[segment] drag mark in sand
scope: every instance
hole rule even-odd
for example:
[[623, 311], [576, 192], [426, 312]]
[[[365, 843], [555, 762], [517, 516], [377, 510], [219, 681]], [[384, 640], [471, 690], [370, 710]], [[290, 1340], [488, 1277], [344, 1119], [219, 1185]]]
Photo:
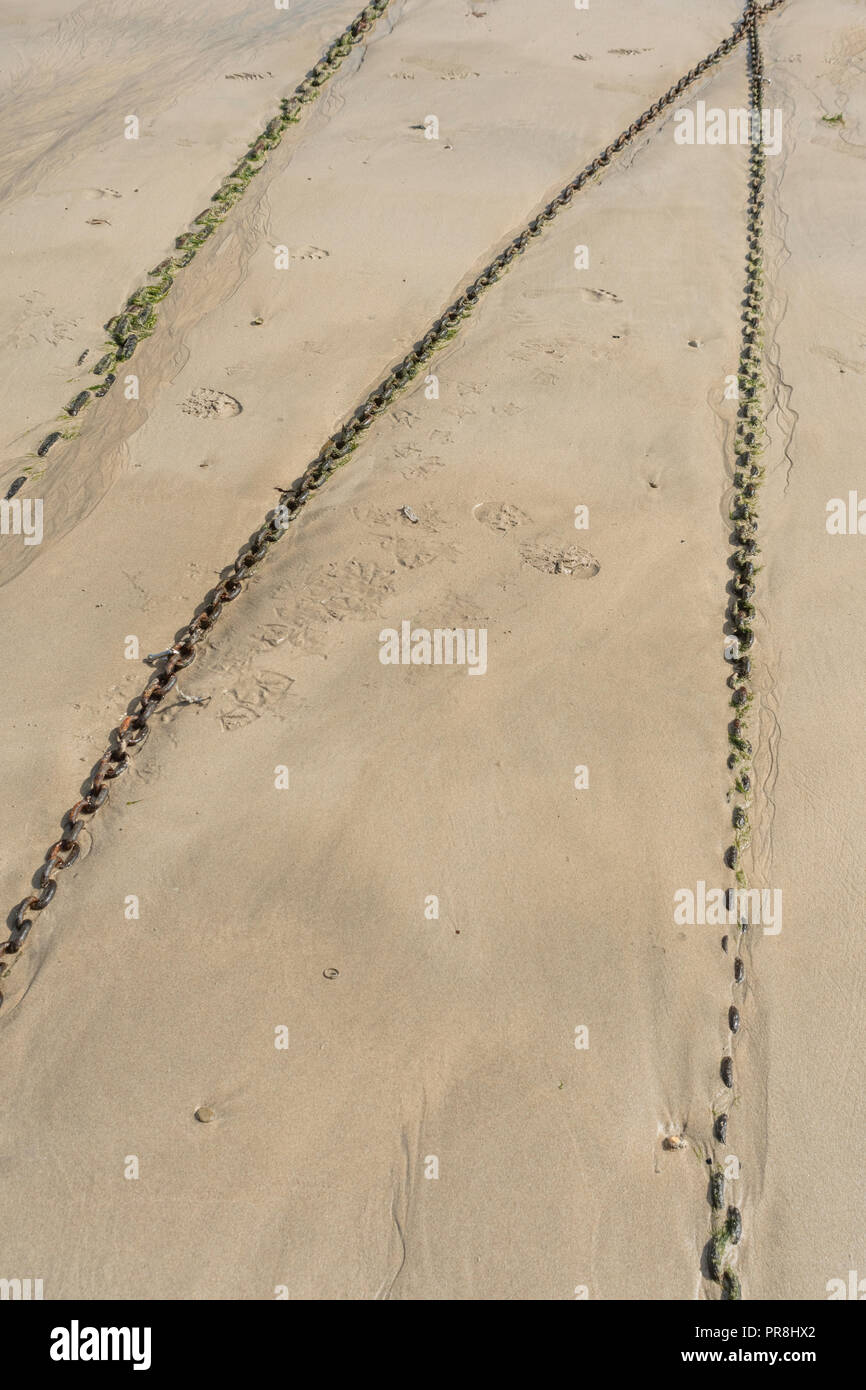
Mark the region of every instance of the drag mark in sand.
[[[189, 229], [175, 238], [175, 254], [162, 260], [147, 276], [155, 282], [135, 289], [121, 313], [111, 318], [105, 326], [111, 341], [105, 345], [108, 349], [92, 369], [103, 380], [79, 393], [65, 408], [67, 416], [77, 416], [93, 397], [102, 398], [116, 381], [115, 365], [129, 360], [142, 340], [153, 332], [158, 319], [157, 305], [169, 294], [178, 271], [188, 266], [208, 238], [212, 235], [244, 193], [254, 176], [265, 167], [268, 152], [279, 146], [284, 130], [300, 121], [303, 105], [313, 102], [355, 46], [362, 42], [388, 7], [392, 0], [372, 0], [326, 51], [291, 97], [281, 99], [279, 115], [272, 118], [210, 200], [212, 205], [199, 212]], [[73, 437], [55, 430], [43, 439], [37, 450], [37, 457], [44, 457], [61, 438]], [[262, 74], [228, 74], [234, 78], [255, 78]], [[80, 366], [89, 349], [79, 359]], [[91, 219], [95, 223], [105, 219]]]

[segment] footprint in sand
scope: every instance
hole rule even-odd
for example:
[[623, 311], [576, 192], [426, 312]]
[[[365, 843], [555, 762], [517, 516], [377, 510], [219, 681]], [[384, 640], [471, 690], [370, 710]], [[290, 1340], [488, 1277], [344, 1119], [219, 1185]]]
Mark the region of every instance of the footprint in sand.
[[223, 392], [209, 388], [196, 388], [181, 405], [183, 411], [198, 418], [225, 418], [240, 415], [243, 406], [234, 398]]
[[486, 525], [491, 529], [505, 534], [520, 525], [531, 522], [531, 518], [519, 508], [511, 504], [503, 504], [497, 507], [484, 504], [473, 509], [473, 515], [476, 521]]
[[573, 545], [563, 548], [553, 544], [535, 544], [522, 547], [521, 554], [523, 561], [543, 573], [584, 578], [593, 578], [600, 572], [600, 564], [590, 552], [578, 546]]

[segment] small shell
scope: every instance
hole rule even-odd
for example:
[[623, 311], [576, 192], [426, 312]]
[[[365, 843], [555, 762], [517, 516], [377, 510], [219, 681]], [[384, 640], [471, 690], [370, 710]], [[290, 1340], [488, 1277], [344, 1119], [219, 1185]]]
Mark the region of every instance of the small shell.
[[92, 368], [93, 373], [97, 375], [102, 375], [106, 373], [115, 362], [115, 353], [106, 353]]
[[726, 851], [724, 858], [727, 865], [732, 869], [736, 868], [738, 861], [738, 850], [736, 846], [730, 846]]
[[686, 1140], [681, 1134], [673, 1134], [665, 1137], [663, 1141], [663, 1148], [667, 1150], [681, 1150], [686, 1148]]
[[724, 1173], [720, 1170], [716, 1170], [711, 1174], [710, 1185], [710, 1196], [712, 1207], [718, 1211], [724, 1206], [725, 1190], [725, 1178]]
[[123, 361], [128, 360], [135, 350], [139, 339], [134, 335], [129, 335], [123, 342], [117, 353], [117, 361]]
[[731, 1005], [729, 1012], [729, 1024], [731, 1032], [735, 1034], [739, 1031], [740, 1023], [740, 1017], [738, 1009], [735, 1006]]
[[195, 1110], [195, 1119], [201, 1123], [208, 1123], [215, 1118], [215, 1111], [210, 1106], [201, 1106]]
[[740, 1211], [736, 1206], [729, 1206], [727, 1213], [727, 1233], [730, 1239], [733, 1244], [738, 1244], [742, 1235], [742, 1219]]
[[745, 975], [744, 964], [740, 957], [736, 957], [734, 964], [734, 978], [736, 983], [742, 983]]
[[714, 1125], [714, 1130], [715, 1136], [720, 1143], [725, 1143], [727, 1134], [728, 1117], [725, 1112], [716, 1117]]
[[721, 1077], [725, 1085], [729, 1089], [733, 1087], [733, 1062], [731, 1056], [725, 1056], [722, 1060], [720, 1069]]
[[736, 1274], [731, 1269], [725, 1269], [722, 1280], [722, 1289], [723, 1299], [729, 1301], [736, 1301], [741, 1299], [741, 1287], [740, 1282]]

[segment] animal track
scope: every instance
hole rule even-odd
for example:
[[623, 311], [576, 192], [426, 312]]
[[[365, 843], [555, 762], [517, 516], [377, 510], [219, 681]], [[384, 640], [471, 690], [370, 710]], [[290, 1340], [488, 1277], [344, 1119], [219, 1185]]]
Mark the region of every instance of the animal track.
[[[418, 463], [418, 464], [403, 471], [402, 475], [405, 480], [413, 480], [422, 478], [426, 476], [434, 470], [444, 466], [443, 462], [438, 456], [431, 456]], [[415, 451], [420, 454], [420, 450]]]
[[[458, 62], [449, 67], [441, 67], [436, 59], [422, 56], [403, 60], [408, 67], [420, 68], [441, 80], [464, 80], [471, 77], [478, 77], [479, 73]], [[396, 72], [391, 74], [392, 77], [403, 77], [414, 78], [414, 72]]]
[[40, 303], [45, 297], [39, 290], [20, 295], [27, 306], [27, 310], [16, 329], [12, 338], [14, 349], [21, 349], [32, 346], [40, 346], [45, 343], [56, 346], [63, 341], [73, 341], [78, 320], [65, 320], [57, 317], [54, 307]]
[[232, 688], [223, 692], [231, 703], [225, 703], [219, 717], [224, 729], [231, 731], [244, 727], [261, 716], [267, 708], [287, 692], [294, 683], [294, 679], [279, 672], [263, 670], [251, 673], [242, 679]]
[[313, 572], [298, 593], [289, 585], [281, 586], [280, 592], [289, 596], [275, 604], [275, 614], [279, 620], [280, 640], [286, 640], [294, 647], [316, 654], [328, 650], [328, 629], [333, 621], [365, 617], [376, 613], [383, 597], [394, 590], [393, 566], [386, 569], [377, 564], [363, 563], [354, 559], [341, 565], [333, 561], [325, 568]]
[[525, 341], [514, 351], [509, 354], [513, 361], [528, 362], [539, 356], [545, 356], [558, 361], [566, 361], [569, 343], [562, 339], [557, 339], [552, 342], [534, 339]]
[[290, 260], [295, 261], [316, 260], [321, 260], [329, 257], [330, 251], [313, 246], [305, 246], [307, 247], [295, 248], [289, 250]]
[[242, 406], [235, 398], [223, 392], [209, 388], [196, 388], [181, 406], [183, 411], [198, 418], [226, 418], [238, 415], [242, 412]]

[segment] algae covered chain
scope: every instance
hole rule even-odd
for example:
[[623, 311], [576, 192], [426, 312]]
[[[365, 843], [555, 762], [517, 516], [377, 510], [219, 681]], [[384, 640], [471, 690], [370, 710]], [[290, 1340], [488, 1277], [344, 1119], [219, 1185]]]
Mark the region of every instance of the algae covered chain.
[[[264, 168], [268, 153], [279, 145], [284, 131], [300, 120], [303, 107], [316, 99], [321, 89], [339, 68], [354, 46], [363, 42], [392, 0], [375, 0], [366, 6], [343, 32], [327, 49], [308, 77], [296, 88], [292, 96], [281, 100], [279, 114], [272, 118], [250, 146], [246, 154], [212, 196], [210, 205], [197, 214], [190, 229], [175, 237], [175, 254], [162, 260], [148, 275], [153, 283], [142, 285], [131, 294], [123, 310], [104, 325], [112, 343], [92, 369], [94, 375], [103, 376], [103, 380], [81, 392], [65, 407], [66, 415], [76, 417], [93, 396], [102, 398], [117, 379], [112, 369], [117, 363], [129, 360], [141, 342], [153, 332], [158, 318], [156, 306], [170, 293], [176, 274], [189, 265], [198, 251], [226, 218], [256, 174]], [[63, 436], [60, 431], [53, 431], [42, 440], [36, 454], [43, 458]]]
[[[761, 394], [764, 384], [760, 370], [763, 310], [762, 245], [765, 167], [766, 156], [761, 139], [763, 120], [763, 64], [757, 21], [763, 13], [778, 8], [784, 0], [776, 0], [762, 8], [753, 2], [746, 6], [748, 76], [751, 112], [746, 227], [747, 233], [746, 282], [737, 383], [739, 406], [734, 449], [734, 496], [730, 515], [734, 525], [733, 594], [727, 614], [738, 643], [727, 682], [732, 692], [730, 702], [735, 714], [729, 725], [729, 769], [736, 772], [733, 794], [737, 798], [731, 815], [734, 839], [724, 852], [724, 862], [734, 873], [738, 887], [748, 887], [741, 857], [750, 845], [749, 799], [751, 791], [752, 743], [747, 736], [749, 714], [753, 703], [752, 662], [747, 653], [754, 644], [755, 588], [758, 520], [757, 497], [765, 473], [760, 462], [764, 432]], [[727, 1263], [728, 1246], [739, 1244], [744, 1226], [739, 1208], [729, 1207], [725, 1223], [714, 1227], [706, 1251], [709, 1277], [720, 1285], [724, 1300], [741, 1298], [740, 1279]], [[724, 1175], [716, 1168], [711, 1179], [710, 1205], [716, 1213], [724, 1205]], [[734, 1060], [730, 1050], [720, 1059], [720, 1078], [726, 1090], [735, 1089]], [[727, 1018], [732, 1045], [741, 1028], [741, 1008], [731, 1003]], [[719, 1144], [727, 1142], [728, 1115], [717, 1116], [713, 1134]], [[745, 977], [744, 961], [738, 952], [733, 965], [733, 985], [742, 985]], [[748, 925], [740, 922], [740, 942]]]

